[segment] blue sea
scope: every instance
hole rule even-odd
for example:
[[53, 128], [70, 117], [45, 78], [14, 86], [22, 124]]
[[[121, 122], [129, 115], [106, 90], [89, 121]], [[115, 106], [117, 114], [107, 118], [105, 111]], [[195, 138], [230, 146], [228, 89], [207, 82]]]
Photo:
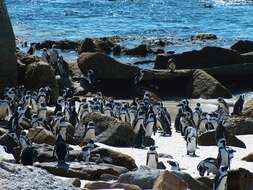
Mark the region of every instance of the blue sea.
[[125, 45], [130, 46], [148, 39], [155, 39], [163, 37], [177, 39], [181, 39], [176, 43], [168, 48], [168, 50], [184, 51], [190, 49], [197, 49], [207, 44], [199, 43], [193, 43], [186, 40], [192, 35], [198, 33], [212, 33], [218, 35], [218, 40], [208, 42], [208, 44], [222, 46], [229, 46], [239, 39], [253, 39], [253, 0], [249, 1], [243, 0], [6, 0], [9, 11], [16, 36], [20, 39], [30, 42], [36, 42], [51, 39], [71, 39], [76, 40], [83, 39], [87, 37], [100, 37], [117, 35], [128, 39]]

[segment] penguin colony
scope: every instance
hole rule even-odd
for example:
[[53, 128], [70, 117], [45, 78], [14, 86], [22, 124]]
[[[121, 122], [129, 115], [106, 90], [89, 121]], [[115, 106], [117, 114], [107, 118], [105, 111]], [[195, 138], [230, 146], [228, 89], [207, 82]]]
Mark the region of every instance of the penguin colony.
[[[63, 91], [62, 95], [58, 97], [53, 116], [47, 117], [48, 107], [52, 101], [52, 93], [50, 87], [45, 87], [41, 88], [37, 91], [26, 90], [23, 85], [16, 88], [6, 88], [4, 94], [0, 102], [0, 121], [8, 121], [7, 127], [9, 136], [21, 150], [20, 156], [20, 160], [23, 165], [32, 165], [36, 158], [36, 153], [33, 149], [32, 143], [27, 136], [26, 129], [40, 127], [52, 132], [56, 137], [56, 141], [53, 154], [58, 160], [59, 165], [64, 165], [68, 157], [67, 132], [67, 126], [72, 125], [75, 129], [75, 133], [74, 138], [82, 139], [85, 144], [82, 148], [81, 156], [83, 161], [88, 162], [90, 161], [91, 150], [95, 148], [96, 132], [96, 124], [91, 120], [86, 126], [83, 122], [86, 115], [93, 112], [116, 118], [124, 122], [129, 122], [136, 134], [135, 148], [145, 148], [144, 139], [149, 138], [153, 135], [158, 132], [163, 136], [168, 137], [172, 135], [171, 126], [171, 118], [169, 113], [161, 101], [154, 100], [147, 91], [142, 99], [135, 98], [131, 103], [127, 102], [119, 102], [112, 99], [103, 97], [101, 93], [90, 99], [73, 97], [73, 92], [68, 88]], [[213, 158], [207, 158], [199, 163], [197, 167], [200, 176], [212, 174], [216, 175], [214, 186], [214, 190], [222, 190], [226, 189], [227, 172], [230, 168], [230, 164], [233, 157], [234, 150], [226, 145], [225, 130], [226, 124], [226, 120], [229, 116], [229, 111], [228, 106], [224, 99], [218, 98], [218, 109], [212, 113], [205, 113], [198, 102], [194, 111], [190, 109], [188, 100], [181, 101], [178, 105], [178, 112], [175, 121], [175, 131], [181, 133], [186, 143], [186, 154], [194, 157], [197, 145], [198, 135], [211, 130], [215, 130], [218, 153], [217, 159]], [[147, 156], [146, 165], [151, 168], [158, 169], [158, 155], [155, 144], [148, 149]], [[236, 103], [234, 109], [233, 114], [240, 114], [244, 103], [244, 97], [241, 96]], [[180, 171], [179, 163], [175, 161], [168, 161], [172, 170]]]

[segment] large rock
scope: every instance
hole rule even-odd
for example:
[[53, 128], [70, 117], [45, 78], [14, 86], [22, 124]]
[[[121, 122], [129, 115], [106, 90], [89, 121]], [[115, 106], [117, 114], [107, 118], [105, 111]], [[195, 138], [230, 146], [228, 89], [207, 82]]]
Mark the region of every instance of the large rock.
[[110, 117], [100, 114], [95, 113], [91, 113], [85, 117], [84, 122], [86, 124], [90, 121], [91, 121], [95, 122], [96, 128], [96, 137], [95, 141], [103, 143], [107, 145], [119, 147], [125, 147], [134, 146], [135, 140], [136, 135], [133, 130], [129, 123], [125, 123], [118, 120], [114, 118]]
[[39, 63], [34, 63], [27, 66], [26, 68], [24, 84], [27, 89], [33, 89], [37, 90], [42, 87], [49, 86], [52, 90], [53, 99], [56, 100], [57, 96], [58, 98], [59, 91], [57, 83], [55, 77], [53, 69], [46, 63], [42, 62], [37, 62]]
[[212, 98], [219, 98], [217, 97], [231, 98], [232, 96], [229, 90], [225, 87], [218, 81], [210, 75], [204, 71], [200, 69], [194, 70], [192, 80], [189, 81], [188, 86], [189, 95], [188, 96], [192, 98], [207, 98], [205, 99]]
[[204, 33], [197, 33], [199, 34], [192, 35], [191, 38], [192, 41], [201, 41], [212, 40], [216, 40], [217, 38], [218, 37], [214, 34]]
[[101, 164], [90, 163], [78, 162], [72, 162], [68, 165], [64, 166], [58, 166], [56, 162], [52, 162], [50, 163], [43, 163], [35, 164], [36, 167], [42, 168], [55, 175], [65, 177], [77, 178], [85, 180], [98, 180], [102, 174], [109, 174], [113, 175], [118, 176], [121, 174], [126, 173], [128, 170], [126, 168], [117, 166], [114, 165], [101, 163]]
[[[214, 130], [212, 131], [208, 131], [202, 134], [198, 137], [198, 144], [202, 146], [215, 146], [217, 145], [215, 137], [215, 132]], [[244, 143], [231, 133], [227, 131], [225, 131], [225, 135], [226, 141], [228, 146], [232, 146], [242, 148], [246, 148], [246, 145]]]
[[229, 119], [229, 121], [230, 125], [227, 128], [227, 130], [233, 134], [238, 135], [244, 135], [253, 134], [253, 121], [251, 117], [239, 116], [241, 117], [233, 117]]
[[123, 183], [115, 183], [110, 186], [112, 189], [117, 189], [132, 190], [141, 190], [141, 188], [136, 185]]
[[197, 180], [191, 177], [192, 176], [187, 173], [175, 171], [170, 172], [173, 174], [182, 180], [183, 180], [188, 184], [188, 188], [190, 189], [205, 190], [211, 190], [210, 188], [200, 181]]
[[97, 189], [110, 189], [111, 184], [110, 183], [102, 182], [91, 182], [93, 183], [88, 183], [84, 185], [84, 189], [85, 188], [93, 190], [94, 188], [94, 190]]
[[137, 168], [137, 166], [134, 159], [131, 157], [125, 154], [108, 149], [104, 148], [99, 148], [99, 147], [93, 150], [92, 150], [91, 154], [99, 154], [101, 159], [105, 162], [111, 164], [124, 167], [130, 170], [133, 170]]
[[247, 53], [253, 51], [253, 41], [245, 40], [239, 40], [239, 41], [232, 45], [231, 48], [232, 49], [237, 51], [242, 54], [243, 53]]
[[76, 190], [79, 188], [76, 188], [72, 185], [70, 185], [66, 183], [62, 180], [50, 174], [46, 171], [35, 167], [30, 166], [28, 167], [20, 165], [7, 163], [1, 161], [0, 164], [0, 171], [1, 175], [0, 179], [1, 189], [10, 190], [15, 190], [19, 188], [25, 190], [33, 189], [40, 190], [60, 190], [67, 189]]
[[124, 50], [124, 52], [126, 55], [137, 56], [145, 56], [150, 52], [147, 45], [143, 44], [141, 45], [140, 45], [132, 49], [128, 49]]
[[39, 144], [43, 144], [43, 143], [51, 145], [54, 145], [56, 140], [56, 139], [52, 132], [49, 131], [42, 127], [37, 127], [35, 128], [30, 128], [28, 134], [29, 139], [33, 142]]
[[243, 168], [238, 168], [240, 169], [234, 170], [229, 171], [227, 180], [228, 182], [227, 189], [230, 190], [252, 190], [253, 188], [253, 174], [247, 170]]
[[248, 162], [253, 162], [253, 152], [250, 153], [246, 156], [241, 159]]
[[133, 79], [135, 73], [139, 70], [138, 67], [137, 67], [130, 65], [121, 63], [106, 55], [101, 53], [82, 53], [79, 58], [78, 61], [78, 65], [81, 70], [83, 73], [87, 73], [88, 70], [91, 69], [93, 70], [95, 74], [97, 79], [129, 79]]
[[154, 184], [156, 180], [160, 175], [162, 171], [160, 170], [154, 170], [146, 168], [141, 168], [136, 171], [128, 172], [124, 174], [120, 175], [118, 182], [123, 183], [128, 183], [136, 185], [143, 189], [152, 189]]
[[20, 158], [20, 154], [21, 150], [18, 144], [14, 141], [12, 137], [11, 137], [7, 134], [5, 134], [0, 137], [0, 145], [1, 145], [6, 148], [6, 152], [12, 154], [14, 158], [17, 161], [15, 162], [19, 162]]
[[11, 23], [9, 18], [8, 13], [5, 2], [4, 0], [0, 2], [0, 93], [3, 91], [4, 87], [9, 86], [13, 86], [16, 84], [17, 80], [17, 62], [15, 54], [16, 48], [15, 38]]
[[89, 69], [93, 70], [95, 74], [95, 78], [97, 79], [96, 88], [97, 91], [101, 91], [105, 96], [122, 97], [134, 97], [138, 93], [136, 88], [134, 84], [134, 77], [137, 72], [140, 68], [127, 64], [121, 63], [106, 55], [101, 53], [82, 53], [78, 60], [78, 65], [83, 74], [85, 75]]
[[247, 117], [253, 117], [253, 99], [250, 99], [244, 106], [243, 111], [243, 115]]
[[167, 171], [165, 171], [159, 176], [155, 182], [153, 188], [151, 189], [156, 190], [187, 190], [188, 186], [186, 182], [174, 175]]
[[172, 59], [174, 60], [177, 69], [192, 69], [207, 68], [211, 67], [224, 65], [239, 64], [243, 63], [243, 59], [238, 52], [234, 51], [235, 50], [226, 49], [218, 47], [205, 47], [203, 48], [204, 49], [185, 52], [171, 55], [169, 54], [162, 54], [158, 56], [157, 57], [156, 62], [154, 68], [157, 69], [167, 69], [169, 60]]
[[79, 47], [79, 42], [67, 40], [54, 41], [52, 40], [47, 40], [36, 44], [36, 49], [40, 49], [47, 48], [47, 49], [52, 48], [52, 47], [55, 43], [57, 49], [66, 50], [74, 50]]

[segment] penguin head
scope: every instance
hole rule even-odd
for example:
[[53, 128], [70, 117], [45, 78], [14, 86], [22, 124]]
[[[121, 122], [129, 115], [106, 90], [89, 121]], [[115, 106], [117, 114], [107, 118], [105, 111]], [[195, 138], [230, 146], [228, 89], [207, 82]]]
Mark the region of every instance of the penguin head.
[[150, 146], [149, 150], [151, 151], [155, 151], [157, 147], [158, 146], [153, 146], [155, 145], [151, 146]]
[[26, 133], [23, 129], [20, 134], [20, 135], [25, 136], [26, 136]]
[[52, 47], [52, 49], [56, 49], [56, 44], [53, 44]]
[[91, 127], [95, 127], [95, 123], [92, 121], [91, 120], [88, 124], [88, 128]]
[[200, 103], [196, 103], [196, 107], [200, 107], [202, 105]]
[[180, 170], [179, 163], [176, 161], [168, 160], [170, 161], [167, 161], [173, 169], [175, 169]]
[[63, 103], [63, 97], [59, 96], [57, 100], [57, 104], [60, 105]]
[[82, 103], [86, 103], [87, 101], [86, 97], [85, 99], [84, 97], [81, 101]]
[[219, 140], [218, 143], [217, 143], [219, 148], [227, 146], [226, 145], [226, 140], [223, 138]]

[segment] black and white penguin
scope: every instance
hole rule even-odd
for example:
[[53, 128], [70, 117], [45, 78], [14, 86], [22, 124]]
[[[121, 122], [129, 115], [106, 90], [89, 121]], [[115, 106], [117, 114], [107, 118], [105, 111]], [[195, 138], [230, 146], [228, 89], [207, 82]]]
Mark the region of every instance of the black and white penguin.
[[53, 44], [52, 47], [51, 51], [49, 51], [50, 61], [50, 63], [55, 69], [58, 61], [59, 55], [59, 54], [58, 50], [56, 48], [56, 44]]
[[154, 130], [156, 126], [155, 127], [156, 123], [156, 117], [154, 113], [152, 112], [150, 112], [147, 117], [145, 121], [145, 137], [151, 137], [154, 132]]
[[53, 104], [52, 103], [52, 90], [49, 86], [45, 86], [47, 87], [44, 87], [46, 96], [46, 101], [47, 105]]
[[68, 147], [61, 135], [60, 133], [57, 137], [57, 139], [54, 147], [53, 156], [57, 155], [56, 156], [57, 160], [58, 158], [58, 163], [59, 165], [64, 164], [65, 164], [65, 162], [69, 153]]
[[193, 120], [196, 127], [198, 128], [201, 118], [202, 113], [201, 104], [199, 103], [197, 103], [195, 109], [193, 113]]
[[156, 147], [155, 146], [151, 146], [148, 152], [147, 153], [146, 166], [147, 166], [152, 169], [157, 169], [158, 163], [158, 154], [156, 150]]
[[73, 99], [71, 102], [70, 108], [69, 106], [70, 116], [69, 121], [72, 125], [74, 128], [78, 122], [78, 115], [76, 111], [75, 102]]
[[182, 108], [179, 108], [178, 111], [177, 116], [176, 114], [174, 125], [176, 132], [180, 132], [182, 128], [181, 121], [180, 122], [181, 118], [181, 117], [183, 114]]
[[222, 98], [218, 98], [217, 102], [218, 100], [218, 111], [220, 109], [224, 111], [228, 116], [229, 114], [229, 107], [226, 101]]
[[39, 109], [38, 110], [38, 117], [44, 119], [42, 120], [47, 120], [47, 109], [46, 104], [42, 103], [44, 104], [41, 104]]
[[175, 60], [172, 58], [168, 60], [168, 68], [172, 74], [173, 73], [174, 73], [176, 69], [176, 67]]
[[48, 50], [45, 48], [43, 48], [42, 51], [41, 58], [44, 62], [49, 63], [50, 61], [50, 57], [48, 53]]
[[224, 121], [220, 121], [217, 128], [216, 129], [215, 134], [215, 138], [217, 145], [218, 146], [219, 146], [219, 142], [224, 140], [224, 141], [226, 140], [225, 136], [225, 132], [226, 130], [223, 124]]
[[141, 69], [135, 74], [134, 79], [134, 85], [138, 85], [141, 81], [144, 75], [143, 71]]
[[199, 175], [202, 176], [204, 176], [206, 172], [208, 177], [210, 173], [217, 175], [219, 170], [217, 162], [217, 159], [213, 158], [207, 158], [203, 160], [198, 164], [197, 169], [199, 171]]
[[86, 162], [89, 162], [90, 161], [91, 153], [91, 149], [92, 151], [95, 147], [94, 141], [92, 140], [90, 140], [87, 145], [82, 148], [81, 157], [82, 155], [82, 160]]
[[65, 103], [63, 97], [59, 96], [57, 100], [56, 106], [54, 112], [55, 115], [57, 112], [62, 112], [65, 105]]
[[91, 140], [95, 140], [96, 137], [95, 130], [96, 129], [95, 124], [94, 122], [90, 121], [87, 126], [86, 128], [86, 132], [84, 138], [84, 142], [89, 142]]
[[78, 114], [78, 120], [81, 121], [83, 120], [85, 116], [89, 113], [89, 106], [86, 99], [84, 98], [83, 98], [79, 106], [77, 114]]
[[30, 147], [27, 147], [23, 149], [22, 150], [20, 154], [20, 160], [21, 164], [23, 164], [25, 166], [32, 166], [37, 157], [38, 153], [32, 146], [28, 146]]
[[31, 118], [32, 120], [31, 115], [32, 115], [31, 112], [31, 107], [29, 106], [27, 106], [23, 108], [19, 107], [19, 111], [18, 109], [19, 114], [19, 118], [18, 123], [21, 128], [26, 129], [31, 127]]
[[197, 143], [196, 142], [197, 137], [196, 130], [194, 127], [187, 127], [187, 130], [185, 135], [186, 143], [187, 155], [191, 155], [195, 156], [196, 146]]
[[27, 136], [26, 132], [24, 130], [22, 131], [21, 132], [19, 139], [20, 145], [22, 150], [23, 149], [24, 149], [28, 147], [31, 147], [32, 143]]
[[161, 107], [161, 109], [159, 113], [159, 120], [161, 124], [163, 130], [163, 134], [162, 134], [163, 136], [167, 135], [171, 136], [172, 135], [171, 126], [171, 119], [170, 115], [165, 107]]
[[135, 118], [136, 120], [137, 111], [137, 107], [135, 105], [131, 105], [130, 110], [129, 108], [129, 113], [130, 123], [132, 127], [134, 124]]
[[204, 112], [201, 114], [200, 121], [198, 127], [198, 133], [201, 134], [205, 132], [206, 132], [206, 126], [208, 122], [208, 117], [207, 119], [208, 113]]
[[233, 113], [231, 114], [236, 115], [240, 115], [242, 113], [244, 102], [244, 97], [245, 96], [241, 95], [240, 96], [237, 101], [236, 101], [233, 109]]
[[226, 146], [226, 144], [225, 140], [220, 140], [218, 145], [219, 151], [218, 149], [218, 154], [217, 159], [218, 167], [222, 166], [226, 166], [226, 167], [230, 168], [231, 159], [233, 158], [233, 154], [235, 151], [231, 148]]
[[171, 170], [174, 171], [181, 171], [181, 169], [178, 162], [177, 161], [173, 161], [169, 160], [166, 162], [169, 163], [171, 167]]
[[31, 43], [30, 46], [30, 47], [27, 52], [27, 54], [32, 55], [35, 53], [36, 49], [36, 44], [35, 43]]
[[106, 116], [111, 117], [112, 117], [113, 113], [112, 114], [112, 109], [113, 105], [109, 102], [107, 102], [104, 107], [103, 112]]
[[227, 190], [227, 173], [228, 167], [226, 166], [221, 166], [219, 170], [218, 176], [217, 174], [214, 181], [214, 184], [213, 189], [216, 190]]
[[126, 106], [124, 105], [123, 105], [120, 110], [120, 120], [123, 122], [130, 122], [130, 118], [128, 110]]
[[137, 135], [141, 127], [145, 127], [144, 126], [145, 112], [141, 111], [138, 111], [137, 114], [136, 121], [135, 119], [134, 126], [134, 131]]

